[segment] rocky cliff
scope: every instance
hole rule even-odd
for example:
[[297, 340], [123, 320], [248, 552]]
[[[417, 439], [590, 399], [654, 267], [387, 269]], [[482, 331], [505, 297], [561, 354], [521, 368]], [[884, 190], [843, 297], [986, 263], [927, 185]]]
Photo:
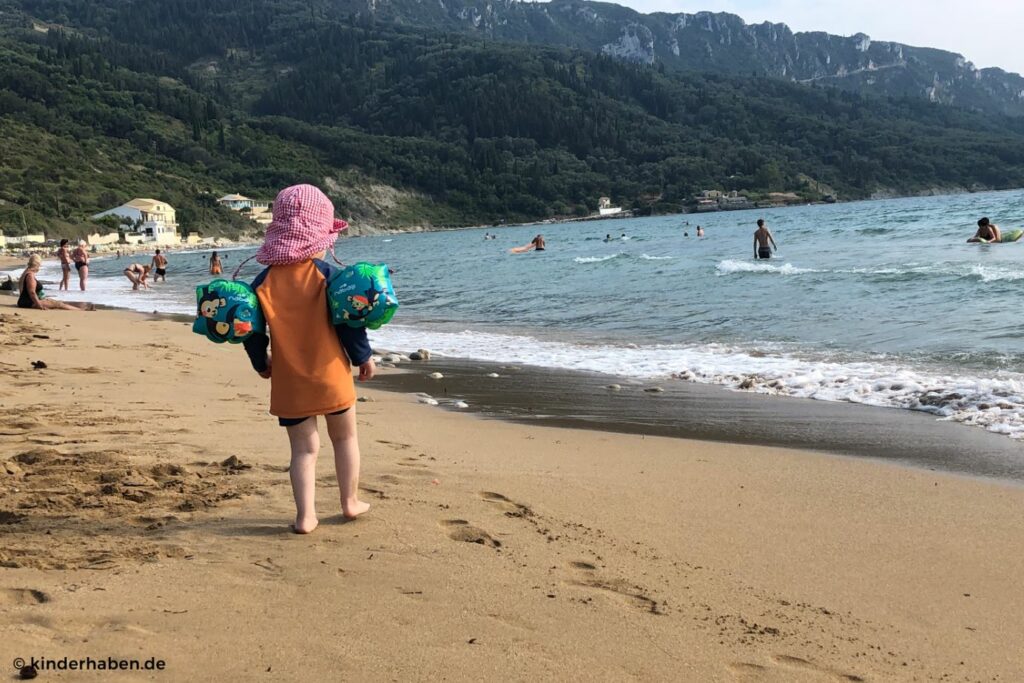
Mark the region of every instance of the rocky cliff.
[[710, 12], [643, 14], [622, 6], [584, 0], [555, 0], [549, 3], [520, 2], [516, 0], [336, 0], [335, 9], [346, 13], [412, 25], [470, 33], [497, 40], [575, 47], [599, 52], [621, 59], [681, 69], [759, 75], [882, 95], [920, 97], [936, 102], [1024, 116], [1024, 77], [995, 68], [978, 69], [961, 55], [937, 49], [914, 47], [892, 42], [878, 42], [861, 33], [847, 37], [818, 32], [795, 33], [782, 23], [747, 24], [737, 15]]

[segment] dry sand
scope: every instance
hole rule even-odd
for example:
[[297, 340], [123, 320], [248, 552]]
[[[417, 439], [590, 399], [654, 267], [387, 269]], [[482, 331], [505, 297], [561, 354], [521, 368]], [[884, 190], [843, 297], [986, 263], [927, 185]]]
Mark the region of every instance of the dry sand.
[[18, 312], [11, 299], [0, 302], [0, 397], [0, 667], [19, 657], [156, 657], [166, 660], [166, 671], [150, 673], [41, 672], [39, 680], [460, 680], [475, 679], [765, 681], [893, 680], [1024, 681], [1024, 488], [818, 453], [506, 424], [416, 404], [411, 397], [360, 389], [372, 402], [359, 403], [364, 494], [374, 509], [354, 523], [341, 520], [329, 446], [320, 461], [320, 528], [308, 538], [289, 534], [292, 508], [285, 432], [265, 412], [268, 390], [237, 347], [215, 346], [177, 323], [124, 312]]

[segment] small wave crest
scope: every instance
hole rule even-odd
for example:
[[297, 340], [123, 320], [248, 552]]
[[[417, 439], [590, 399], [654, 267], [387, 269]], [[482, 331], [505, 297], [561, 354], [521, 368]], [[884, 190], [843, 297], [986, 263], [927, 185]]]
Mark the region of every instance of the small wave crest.
[[823, 272], [815, 269], [799, 268], [787, 263], [776, 265], [762, 261], [747, 261], [727, 259], [720, 262], [716, 265], [717, 274], [726, 275], [738, 273], [748, 273], [793, 275], [805, 273]]
[[660, 256], [653, 256], [645, 253], [641, 254], [640, 258], [646, 260], [670, 260], [676, 257], [666, 255]]
[[573, 261], [579, 264], [588, 264], [609, 261], [625, 254], [620, 253], [610, 255], [589, 257], [583, 256], [574, 258]]
[[775, 350], [766, 351], [715, 344], [638, 346], [632, 347], [581, 344], [467, 330], [460, 332], [445, 332], [401, 325], [390, 325], [378, 331], [374, 341], [386, 348], [403, 349], [425, 346], [441, 355], [507, 363], [511, 358], [534, 366], [643, 378], [661, 378], [671, 376], [681, 380], [767, 394], [922, 411], [944, 419], [981, 427], [1017, 439], [1024, 439], [1024, 373], [1000, 370], [970, 374], [945, 372], [928, 367], [897, 363], [884, 356], [842, 360], [818, 356], [812, 357]]

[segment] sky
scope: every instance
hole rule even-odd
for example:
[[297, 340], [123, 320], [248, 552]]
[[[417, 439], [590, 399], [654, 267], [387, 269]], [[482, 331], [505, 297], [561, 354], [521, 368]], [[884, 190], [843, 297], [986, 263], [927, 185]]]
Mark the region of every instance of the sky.
[[978, 68], [997, 66], [1009, 71], [1024, 73], [1024, 49], [1021, 45], [1021, 34], [1024, 30], [1024, 1], [1017, 0], [672, 0], [605, 0], [646, 12], [674, 12], [723, 11], [739, 15], [748, 23], [775, 22], [788, 24], [794, 31], [823, 31], [839, 35], [851, 35], [860, 31], [875, 40], [898, 42], [915, 46], [939, 48], [962, 54]]

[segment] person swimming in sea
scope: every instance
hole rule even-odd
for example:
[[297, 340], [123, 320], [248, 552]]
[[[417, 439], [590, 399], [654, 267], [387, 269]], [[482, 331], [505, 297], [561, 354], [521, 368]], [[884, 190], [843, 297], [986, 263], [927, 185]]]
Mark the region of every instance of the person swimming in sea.
[[973, 237], [966, 241], [971, 242], [997, 243], [1002, 240], [1002, 234], [1000, 228], [990, 221], [989, 217], [983, 217], [977, 221], [978, 229]]
[[538, 252], [545, 251], [546, 247], [546, 243], [542, 234], [537, 234], [529, 244], [519, 247], [515, 247], [510, 250], [511, 253], [525, 253], [531, 251], [536, 251]]
[[771, 233], [765, 224], [764, 219], [757, 219], [758, 230], [754, 232], [754, 255], [755, 259], [771, 259], [773, 251], [777, 251], [777, 246]]
[[699, 238], [703, 238], [705, 235], [704, 228], [703, 230], [702, 226], [698, 225], [696, 231], [696, 236]]

